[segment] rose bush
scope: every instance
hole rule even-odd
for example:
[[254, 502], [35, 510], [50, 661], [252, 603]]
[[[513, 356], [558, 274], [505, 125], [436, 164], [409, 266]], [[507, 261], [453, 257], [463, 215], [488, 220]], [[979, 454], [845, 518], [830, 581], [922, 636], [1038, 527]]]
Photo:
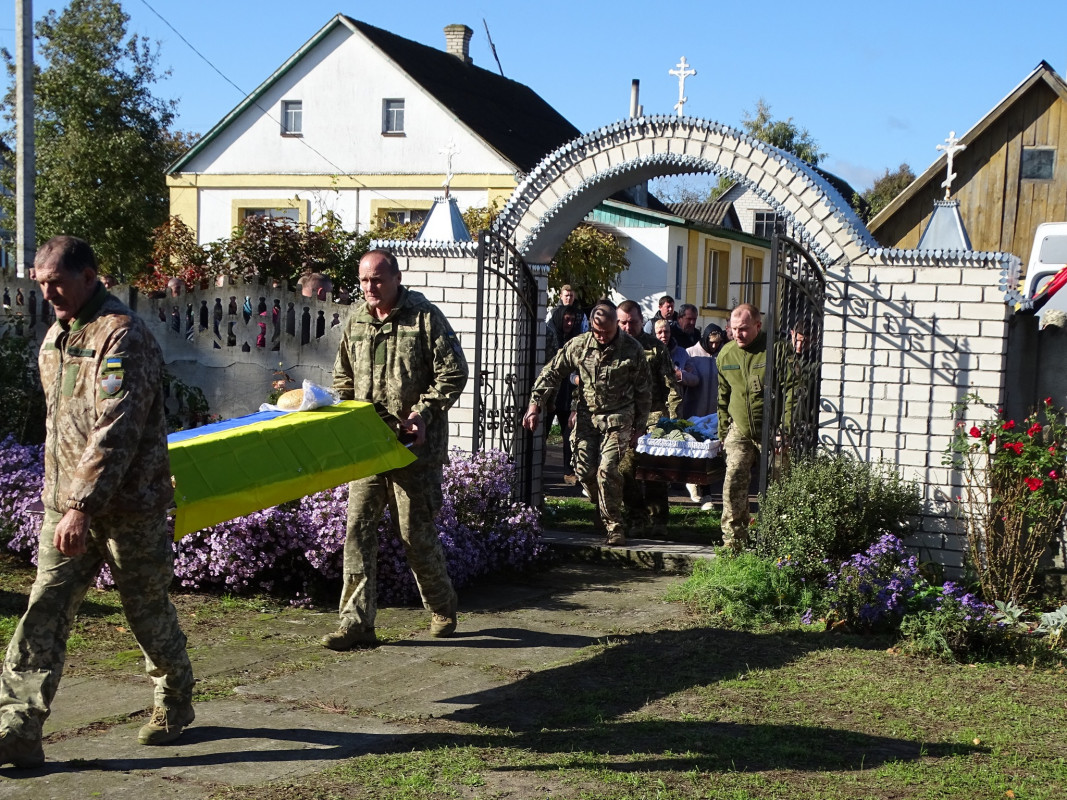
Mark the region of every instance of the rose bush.
[[1053, 406], [1051, 397], [1022, 421], [1004, 418], [1003, 409], [995, 409], [991, 419], [970, 425], [964, 420], [972, 403], [994, 409], [972, 394], [954, 409], [958, 418], [944, 462], [962, 474], [963, 484], [956, 508], [966, 527], [970, 563], [978, 576], [984, 600], [1023, 602], [1035, 593], [1035, 581], [1039, 559], [1062, 525], [1067, 504], [1067, 430], [1063, 422], [1063, 411]]

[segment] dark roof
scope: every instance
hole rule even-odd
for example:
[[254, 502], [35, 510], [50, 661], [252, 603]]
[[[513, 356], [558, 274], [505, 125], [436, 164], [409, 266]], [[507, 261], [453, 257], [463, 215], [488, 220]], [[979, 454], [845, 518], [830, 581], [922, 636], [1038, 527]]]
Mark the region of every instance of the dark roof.
[[712, 226], [736, 230], [741, 230], [739, 219], [732, 202], [692, 202], [672, 203], [668, 205], [670, 212], [687, 220]]
[[349, 18], [349, 22], [484, 141], [525, 172], [529, 172], [549, 153], [570, 140], [582, 133], [529, 87], [472, 64], [446, 52], [415, 42], [379, 28]]
[[529, 172], [551, 152], [582, 133], [527, 86], [461, 60], [455, 56], [339, 14], [333, 18], [255, 90], [168, 169], [169, 174], [180, 172], [190, 160], [246, 110], [255, 105], [264, 93], [339, 25], [359, 32], [473, 132], [522, 172]]

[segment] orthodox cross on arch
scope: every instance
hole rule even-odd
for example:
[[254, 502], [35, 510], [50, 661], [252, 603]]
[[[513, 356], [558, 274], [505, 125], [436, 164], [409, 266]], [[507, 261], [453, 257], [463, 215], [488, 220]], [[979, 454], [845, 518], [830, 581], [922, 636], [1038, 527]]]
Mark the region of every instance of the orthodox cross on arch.
[[953, 171], [953, 160], [956, 153], [966, 149], [966, 145], [960, 144], [960, 140], [956, 137], [954, 131], [950, 131], [948, 138], [945, 140], [946, 144], [940, 144], [936, 146], [936, 150], [945, 152], [947, 156], [947, 173], [946, 180], [940, 184], [945, 190], [944, 200], [949, 200], [952, 182], [958, 176]]
[[684, 104], [689, 100], [684, 94], [684, 85], [687, 77], [691, 77], [696, 75], [697, 71], [688, 65], [684, 55], [674, 69], [669, 70], [669, 74], [679, 77], [679, 98], [674, 107], [679, 117], [683, 115]]

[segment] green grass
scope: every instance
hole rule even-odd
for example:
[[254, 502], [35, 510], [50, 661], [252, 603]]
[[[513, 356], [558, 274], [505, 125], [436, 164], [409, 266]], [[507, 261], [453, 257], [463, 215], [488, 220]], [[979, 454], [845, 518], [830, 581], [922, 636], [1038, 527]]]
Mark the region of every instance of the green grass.
[[[1015, 796], [1019, 800], [1059, 800], [1067, 795], [1067, 687], [1063, 663], [1041, 668], [1015, 663], [966, 665], [900, 655], [893, 640], [778, 626], [741, 630], [716, 627], [709, 617], [688, 616], [680, 606], [663, 606], [650, 625], [610, 636], [487, 693], [463, 713], [388, 719], [399, 724], [395, 736], [377, 737], [370, 751], [325, 770], [267, 785], [216, 789], [215, 800], [253, 800], [545, 798], [624, 800], [707, 798], [738, 800], [986, 800]], [[197, 687], [199, 701], [229, 696], [235, 686], [315, 666], [319, 659], [351, 658], [353, 670], [370, 669], [371, 659], [336, 655], [310, 645], [321, 619], [298, 609], [275, 608], [276, 600], [177, 594], [179, 615], [198, 654], [222, 649], [237, 636], [254, 648], [266, 632], [276, 639], [266, 659], [206, 675]], [[68, 659], [68, 674], [97, 674], [120, 678], [141, 672], [129, 633], [114, 616], [114, 593], [93, 593], [91, 610], [75, 626], [85, 644]], [[394, 614], [396, 639], [426, 623], [422, 612]], [[14, 616], [4, 613], [0, 631], [13, 629]], [[596, 608], [581, 608], [575, 614], [596, 615]]]

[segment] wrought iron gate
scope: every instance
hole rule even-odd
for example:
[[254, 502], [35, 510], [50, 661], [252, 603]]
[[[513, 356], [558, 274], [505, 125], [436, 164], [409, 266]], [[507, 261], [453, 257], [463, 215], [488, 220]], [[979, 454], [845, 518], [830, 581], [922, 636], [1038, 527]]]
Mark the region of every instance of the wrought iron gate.
[[787, 468], [790, 460], [814, 452], [818, 443], [818, 420], [820, 401], [820, 382], [825, 296], [825, 277], [820, 267], [800, 244], [777, 228], [771, 242], [775, 277], [765, 318], [768, 346], [764, 393], [764, 423], [758, 491], [765, 492], [770, 474], [779, 469]]
[[529, 503], [532, 497], [534, 456], [533, 435], [522, 427], [521, 420], [528, 403], [538, 364], [536, 359], [538, 287], [533, 273], [511, 243], [484, 230], [478, 238], [478, 259], [473, 450], [497, 449], [509, 453], [517, 469], [512, 491], [514, 499]]

